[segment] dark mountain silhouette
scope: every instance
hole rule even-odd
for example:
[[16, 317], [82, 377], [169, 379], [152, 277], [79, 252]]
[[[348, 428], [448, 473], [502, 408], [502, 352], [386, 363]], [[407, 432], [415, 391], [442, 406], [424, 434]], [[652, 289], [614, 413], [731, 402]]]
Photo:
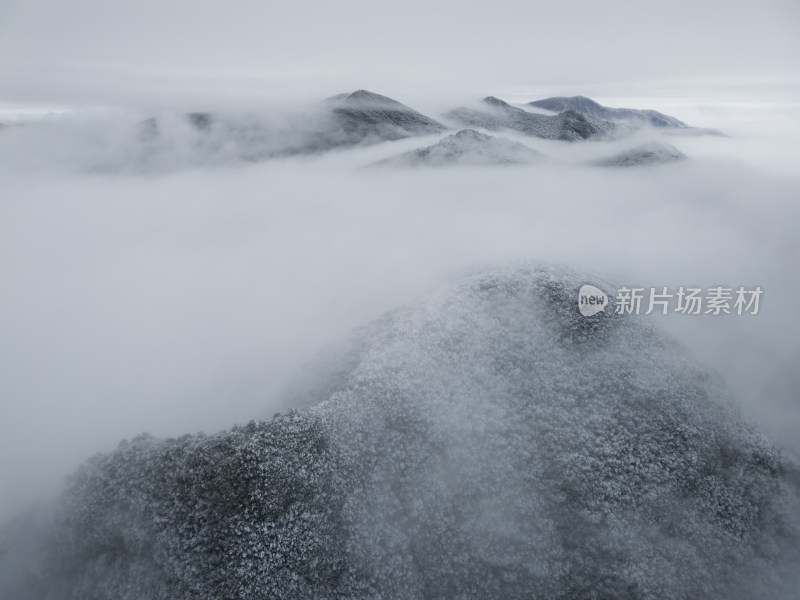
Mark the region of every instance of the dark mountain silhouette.
[[[142, 436], [88, 462], [73, 478], [53, 510], [34, 512], [0, 528], [0, 596], [5, 600], [79, 598], [86, 600], [175, 600], [353, 598], [526, 598], [727, 599], [796, 597], [800, 510], [798, 466], [741, 420], [718, 379], [692, 362], [684, 348], [635, 317], [615, 314], [613, 300], [605, 311], [585, 318], [577, 310], [577, 294], [586, 277], [553, 268], [523, 266], [485, 271], [421, 303], [393, 312], [357, 332], [348, 346], [314, 370], [318, 374], [293, 401], [307, 408], [215, 435], [193, 435], [164, 441]], [[607, 283], [591, 279], [591, 283], [613, 293]]]
[[522, 144], [499, 137], [491, 136], [472, 130], [466, 129], [446, 137], [435, 144], [427, 147], [413, 150], [394, 157], [377, 162], [376, 165], [419, 166], [476, 165], [528, 164], [538, 162], [546, 158], [544, 155]]
[[531, 136], [547, 139], [571, 141], [604, 138], [614, 131], [614, 125], [571, 110], [552, 116], [532, 113], [510, 105], [502, 100], [490, 96], [482, 100], [482, 109], [459, 108], [448, 112], [445, 117], [464, 126], [481, 128], [493, 131], [507, 129]]

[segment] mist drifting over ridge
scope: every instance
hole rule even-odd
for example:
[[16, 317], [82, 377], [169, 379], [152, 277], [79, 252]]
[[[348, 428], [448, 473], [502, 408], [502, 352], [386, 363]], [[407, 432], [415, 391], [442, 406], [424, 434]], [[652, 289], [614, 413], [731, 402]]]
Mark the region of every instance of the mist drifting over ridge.
[[[26, 165], [3, 171], [2, 239], [8, 250], [2, 269], [10, 291], [3, 299], [4, 356], [7, 367], [3, 393], [12, 417], [5, 421], [3, 479], [9, 478], [0, 516], [15, 513], [42, 489], [54, 490], [58, 480], [89, 455], [146, 430], [162, 438], [199, 430], [213, 431], [284, 410], [281, 391], [303, 377], [302, 365], [320, 349], [343, 339], [350, 330], [398, 306], [420, 298], [479, 266], [531, 259], [565, 265], [623, 285], [662, 286], [731, 284], [760, 285], [766, 290], [763, 313], [753, 318], [639, 317], [671, 332], [700, 362], [720, 373], [747, 414], [782, 444], [797, 452], [797, 380], [792, 367], [799, 354], [791, 306], [799, 285], [788, 276], [797, 258], [796, 230], [798, 179], [785, 162], [784, 143], [796, 133], [797, 115], [789, 111], [772, 120], [764, 110], [759, 126], [737, 136], [738, 120], [709, 124], [735, 134], [723, 139], [667, 139], [690, 157], [681, 163], [619, 171], [589, 166], [590, 161], [662, 135], [642, 130], [625, 139], [579, 144], [523, 137], [504, 130], [502, 136], [556, 159], [532, 166], [375, 171], [359, 167], [439, 141], [456, 130], [254, 162], [240, 159], [215, 137], [211, 146], [196, 145], [196, 128], [172, 112], [175, 137], [151, 169], [126, 169], [127, 146], [95, 141], [108, 139], [107, 123], [57, 129], [59, 144], [36, 156], [52, 137], [19, 129], [13, 139], [30, 142]], [[751, 142], [771, 151], [755, 156], [738, 150]], [[282, 148], [281, 132], [296, 131], [294, 122], [274, 136]], [[98, 160], [124, 168], [92, 168]], [[4, 153], [20, 152], [0, 141]]]
[[[299, 598], [653, 598], [795, 599], [799, 597], [800, 326], [797, 318], [800, 107], [800, 4], [784, 0], [755, 3], [673, 0], [668, 7], [617, 0], [455, 2], [194, 1], [8, 0], [0, 3], [0, 600], [194, 600]], [[620, 287], [761, 289], [758, 315], [616, 314]], [[586, 283], [608, 300], [605, 310], [587, 317], [576, 298]]]

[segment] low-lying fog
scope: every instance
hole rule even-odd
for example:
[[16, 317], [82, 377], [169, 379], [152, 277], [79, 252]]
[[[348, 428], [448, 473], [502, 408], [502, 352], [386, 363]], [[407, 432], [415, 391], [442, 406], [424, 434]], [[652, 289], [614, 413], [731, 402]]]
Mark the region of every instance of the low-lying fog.
[[145, 430], [159, 437], [220, 429], [275, 413], [281, 390], [302, 375], [302, 365], [327, 346], [343, 339], [352, 328], [424, 295], [480, 265], [512, 260], [554, 261], [629, 286], [762, 286], [761, 313], [755, 316], [641, 316], [675, 333], [698, 358], [723, 375], [744, 409], [769, 433], [800, 453], [800, 374], [798, 239], [800, 180], [795, 159], [800, 130], [798, 107], [672, 104], [647, 104], [697, 126], [721, 128], [729, 137], [667, 137], [692, 160], [662, 167], [607, 170], [574, 164], [617, 148], [602, 142], [567, 143], [524, 140], [531, 147], [563, 161], [528, 167], [417, 169], [360, 169], [363, 165], [439, 139], [409, 140], [317, 156], [183, 168], [180, 160], [158, 173], [90, 170], [98, 160], [124, 165], [128, 148], [101, 126], [115, 121], [109, 116], [0, 133], [0, 520], [53, 491], [81, 461]]

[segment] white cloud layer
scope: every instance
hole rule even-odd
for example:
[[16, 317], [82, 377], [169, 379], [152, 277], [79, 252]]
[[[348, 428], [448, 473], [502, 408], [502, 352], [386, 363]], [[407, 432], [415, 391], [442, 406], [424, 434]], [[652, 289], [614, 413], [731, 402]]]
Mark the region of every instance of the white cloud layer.
[[[28, 147], [1, 145], [0, 260], [1, 399], [0, 446], [0, 517], [53, 488], [83, 459], [143, 430], [161, 436], [201, 430], [210, 431], [273, 414], [280, 391], [300, 375], [302, 365], [323, 347], [344, 338], [351, 329], [477, 266], [511, 260], [553, 261], [631, 286], [759, 285], [766, 291], [757, 317], [645, 317], [674, 332], [701, 360], [722, 373], [748, 412], [772, 434], [795, 446], [800, 424], [795, 363], [800, 359], [800, 333], [796, 313], [800, 182], [788, 151], [797, 141], [797, 113], [786, 109], [708, 107], [679, 114], [706, 118], [692, 124], [721, 127], [734, 135], [726, 138], [683, 138], [672, 140], [694, 160], [660, 168], [619, 171], [553, 163], [534, 167], [427, 170], [365, 170], [356, 168], [421, 143], [404, 141], [310, 158], [181, 170], [159, 175], [81, 172], [86, 150], [97, 147], [94, 129], [69, 129], [51, 143], [34, 136]], [[575, 148], [554, 141], [531, 144], [551, 156]], [[11, 160], [20, 150], [33, 155], [23, 166]], [[587, 143], [580, 152], [598, 152], [604, 143]]]

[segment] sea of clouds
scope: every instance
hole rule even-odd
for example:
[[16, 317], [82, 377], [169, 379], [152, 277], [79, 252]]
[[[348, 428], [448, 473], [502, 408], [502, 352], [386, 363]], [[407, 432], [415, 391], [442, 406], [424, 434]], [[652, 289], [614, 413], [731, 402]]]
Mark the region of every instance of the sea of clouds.
[[[425, 295], [483, 265], [525, 260], [559, 263], [627, 287], [761, 287], [764, 291], [758, 316], [641, 315], [672, 333], [702, 362], [721, 373], [746, 413], [774, 438], [799, 454], [800, 326], [797, 319], [800, 176], [793, 161], [800, 136], [800, 109], [794, 105], [675, 102], [650, 98], [651, 105], [698, 126], [720, 128], [726, 137], [664, 137], [691, 158], [678, 164], [622, 170], [585, 166], [583, 162], [625, 147], [628, 142], [571, 144], [516, 138], [557, 160], [529, 167], [417, 169], [363, 169], [366, 164], [439, 139], [407, 140], [313, 156], [286, 157], [262, 162], [239, 161], [222, 138], [204, 142], [179, 118], [164, 117], [169, 136], [142, 161], [141, 141], [135, 134], [146, 115], [103, 111], [52, 116], [0, 130], [0, 495], [0, 519], [55, 491], [81, 461], [145, 430], [160, 437], [220, 429], [282, 411], [281, 392], [303, 376], [303, 364], [359, 325]], [[297, 120], [269, 117], [270, 131], [288, 135]]]

